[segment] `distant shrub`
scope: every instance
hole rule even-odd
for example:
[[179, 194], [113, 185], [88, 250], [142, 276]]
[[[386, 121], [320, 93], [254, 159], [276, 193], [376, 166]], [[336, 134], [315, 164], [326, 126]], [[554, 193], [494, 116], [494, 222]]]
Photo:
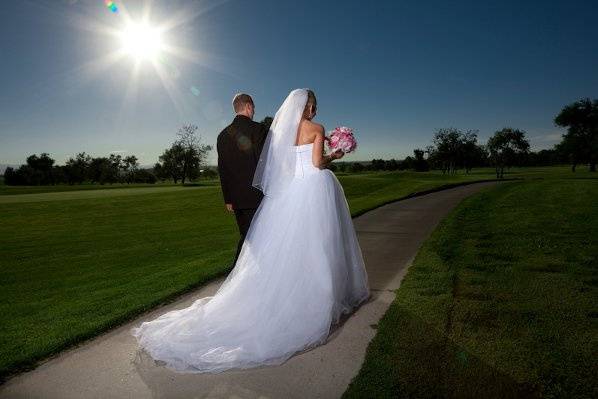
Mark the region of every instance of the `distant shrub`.
[[139, 169], [132, 172], [133, 176], [133, 181], [136, 183], [141, 183], [154, 184], [156, 183], [158, 179], [155, 174], [151, 170], [145, 169]]
[[349, 171], [354, 173], [361, 172], [365, 170], [365, 166], [362, 163], [358, 162], [352, 162], [349, 167]]
[[204, 178], [209, 179], [213, 179], [218, 177], [218, 171], [212, 168], [205, 168], [201, 173], [201, 177]]

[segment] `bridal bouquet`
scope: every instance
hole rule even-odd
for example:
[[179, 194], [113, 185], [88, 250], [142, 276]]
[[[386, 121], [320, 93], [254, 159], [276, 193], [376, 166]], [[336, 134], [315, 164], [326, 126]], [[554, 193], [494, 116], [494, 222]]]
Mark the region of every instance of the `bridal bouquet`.
[[346, 127], [342, 126], [336, 128], [330, 132], [330, 136], [327, 139], [328, 147], [333, 151], [341, 151], [345, 153], [349, 153], [354, 151], [357, 147], [357, 143], [353, 134], [353, 129]]

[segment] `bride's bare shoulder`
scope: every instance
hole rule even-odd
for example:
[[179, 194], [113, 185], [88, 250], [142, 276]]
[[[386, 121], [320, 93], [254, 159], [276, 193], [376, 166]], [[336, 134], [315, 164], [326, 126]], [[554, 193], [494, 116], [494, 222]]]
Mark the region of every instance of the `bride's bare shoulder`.
[[324, 127], [319, 124], [306, 119], [305, 119], [300, 122], [298, 138], [298, 143], [312, 143], [318, 139], [323, 141], [324, 133]]
[[323, 125], [311, 121], [309, 120], [305, 119], [300, 123], [302, 124], [301, 128], [307, 131], [309, 131], [313, 133], [323, 133], [324, 129]]

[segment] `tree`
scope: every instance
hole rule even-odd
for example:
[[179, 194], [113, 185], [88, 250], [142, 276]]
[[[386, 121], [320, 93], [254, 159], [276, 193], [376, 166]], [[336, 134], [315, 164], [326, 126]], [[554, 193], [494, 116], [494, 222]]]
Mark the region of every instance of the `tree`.
[[555, 149], [545, 149], [535, 152], [530, 152], [527, 160], [526, 165], [533, 166], [546, 166], [555, 165], [559, 163], [559, 152]]
[[36, 177], [36, 184], [46, 185], [55, 183], [52, 175], [52, 171], [55, 160], [50, 157], [49, 154], [44, 152], [45, 153], [41, 153], [39, 157], [35, 154], [31, 155], [26, 159], [27, 165], [35, 171]]
[[265, 126], [269, 129], [272, 123], [273, 119], [272, 117], [268, 116], [266, 116], [260, 123], [264, 125]]
[[563, 141], [559, 149], [565, 151], [572, 163], [572, 170], [575, 171], [575, 165], [580, 162], [589, 164], [590, 171], [595, 172], [598, 159], [598, 99], [590, 100], [589, 98], [585, 98], [564, 107], [554, 120], [556, 125], [567, 128], [567, 132], [563, 137]]
[[109, 158], [103, 157], [92, 158], [89, 166], [88, 173], [89, 178], [93, 184], [94, 183], [97, 182], [101, 184], [110, 183], [114, 183], [118, 178], [118, 166], [121, 159], [114, 157], [112, 153]]
[[51, 172], [52, 174], [52, 184], [59, 184], [67, 182], [64, 166], [54, 165]]
[[164, 180], [170, 177], [170, 176], [163, 166], [163, 165], [158, 162], [156, 162], [153, 167], [153, 174], [159, 179], [163, 181]]
[[487, 155], [484, 147], [477, 143], [478, 134], [478, 130], [468, 130], [465, 133], [455, 128], [443, 128], [436, 131], [433, 140], [433, 145], [427, 146], [425, 151], [428, 155], [427, 162], [431, 169], [440, 169], [445, 173], [456, 173], [457, 169], [464, 168], [466, 173], [469, 173], [474, 166], [482, 166], [487, 164]]
[[348, 167], [348, 163], [346, 162], [337, 162], [337, 170], [340, 172], [347, 172]]
[[204, 163], [208, 153], [212, 148], [208, 145], [201, 144], [201, 139], [196, 134], [198, 127], [195, 125], [188, 124], [181, 127], [177, 133], [179, 139], [174, 143], [179, 145], [182, 152], [182, 156], [180, 159], [182, 163], [182, 169], [181, 176], [182, 182], [184, 185], [186, 177], [193, 180], [200, 176], [200, 167]]
[[176, 185], [183, 175], [183, 167], [184, 149], [180, 143], [174, 142], [171, 147], [165, 150], [163, 154], [159, 157], [159, 161], [161, 161], [160, 168], [153, 167], [157, 176], [167, 176], [172, 179]]
[[76, 155], [74, 159], [72, 157], [66, 162], [64, 170], [68, 184], [83, 183], [87, 178], [92, 158], [84, 152], [83, 152]]
[[584, 157], [580, 154], [583, 152], [582, 146], [577, 142], [579, 140], [574, 136], [568, 136], [567, 139], [564, 139], [559, 143], [555, 145], [555, 149], [561, 158], [565, 158], [565, 161], [570, 163], [572, 172], [575, 172], [577, 166], [581, 161], [580, 159]]
[[162, 179], [172, 178], [176, 184], [180, 180], [184, 183], [187, 178], [192, 180], [198, 178], [200, 174], [201, 167], [205, 162], [208, 152], [213, 148], [208, 145], [201, 144], [201, 139], [196, 134], [198, 127], [190, 124], [188, 125], [183, 125], [177, 132], [178, 139], [159, 157], [159, 162], [155, 164], [153, 169], [155, 176]]
[[489, 157], [487, 147], [484, 145], [476, 145], [475, 150], [473, 154], [473, 158], [472, 165], [475, 166], [488, 166], [489, 164]]
[[488, 141], [487, 148], [490, 154], [490, 158], [495, 167], [496, 173], [496, 177], [500, 179], [504, 178], [504, 167], [508, 168], [518, 163], [522, 160], [522, 156], [526, 155], [529, 151], [530, 144], [525, 137], [525, 132], [521, 130], [509, 128], [504, 128], [496, 132]]
[[37, 171], [28, 165], [21, 165], [17, 170], [11, 167], [7, 167], [4, 173], [4, 183], [7, 185], [39, 185], [41, 180], [41, 173]]
[[469, 173], [474, 165], [480, 160], [481, 153], [480, 148], [477, 143], [478, 130], [470, 130], [465, 133], [461, 135], [459, 157], [462, 165], [466, 172]]
[[399, 170], [406, 170], [413, 169], [414, 167], [414, 161], [413, 157], [409, 156], [406, 157], [406, 158], [399, 163]]
[[9, 185], [41, 185], [54, 184], [61, 181], [60, 167], [54, 166], [55, 160], [50, 157], [48, 153], [41, 153], [40, 156], [34, 154], [27, 157], [26, 164], [22, 165], [17, 169], [10, 167], [7, 168], [4, 173], [4, 184]]
[[139, 166], [137, 156], [131, 155], [124, 158], [122, 162], [122, 167], [127, 184], [136, 181], [135, 177], [138, 176], [136, 173], [138, 166]]
[[434, 159], [439, 163], [443, 173], [455, 173], [460, 153], [462, 132], [454, 128], [441, 128], [443, 129], [438, 129], [433, 139], [435, 150]]
[[153, 184], [157, 182], [157, 177], [151, 170], [143, 169], [136, 169], [131, 172], [132, 176], [133, 175], [131, 179], [132, 179], [133, 182], [142, 183], [149, 183]]
[[358, 162], [354, 162], [352, 163], [351, 163], [349, 168], [350, 172], [358, 173], [363, 171], [365, 168], [363, 164]]
[[17, 178], [15, 170], [11, 167], [9, 166], [5, 169], [4, 174], [4, 184], [9, 185], [17, 185]]
[[424, 158], [424, 150], [418, 149], [413, 150], [414, 155], [414, 159], [415, 157], [413, 164], [415, 171], [419, 172], [422, 171], [428, 171], [429, 167], [428, 163]]
[[123, 168], [123, 160], [121, 155], [117, 154], [110, 154], [108, 158], [111, 164], [115, 169], [119, 170]]
[[209, 179], [213, 179], [218, 177], [218, 169], [216, 168], [209, 167], [202, 170], [201, 177], [204, 178]]
[[[401, 163], [395, 159], [386, 160], [380, 159], [372, 159], [367, 169], [375, 171], [379, 171], [383, 170], [387, 171], [391, 171], [399, 169]], [[338, 171], [344, 171], [344, 167], [340, 170], [340, 162]]]
[[382, 159], [373, 159], [370, 164], [370, 168], [375, 171], [380, 170], [386, 170], [386, 161]]

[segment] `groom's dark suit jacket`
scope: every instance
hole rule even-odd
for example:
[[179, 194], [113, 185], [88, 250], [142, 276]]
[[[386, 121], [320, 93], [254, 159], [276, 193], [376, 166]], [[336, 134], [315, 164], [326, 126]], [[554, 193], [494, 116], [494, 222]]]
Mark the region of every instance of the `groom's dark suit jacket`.
[[243, 115], [237, 115], [229, 126], [224, 129], [217, 137], [218, 169], [225, 203], [231, 203], [234, 209], [254, 209], [258, 207], [263, 195], [261, 191], [252, 186], [253, 177], [268, 130], [263, 124], [255, 122]]

